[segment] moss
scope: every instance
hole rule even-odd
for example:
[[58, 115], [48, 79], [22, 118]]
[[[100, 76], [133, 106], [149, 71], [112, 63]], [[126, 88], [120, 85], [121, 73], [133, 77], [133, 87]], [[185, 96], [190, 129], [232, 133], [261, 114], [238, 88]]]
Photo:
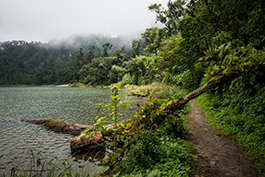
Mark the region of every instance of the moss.
[[65, 123], [62, 121], [58, 121], [51, 119], [48, 120], [47, 119], [44, 125], [45, 128], [49, 129], [53, 129], [54, 131], [58, 131], [62, 130], [65, 126]]

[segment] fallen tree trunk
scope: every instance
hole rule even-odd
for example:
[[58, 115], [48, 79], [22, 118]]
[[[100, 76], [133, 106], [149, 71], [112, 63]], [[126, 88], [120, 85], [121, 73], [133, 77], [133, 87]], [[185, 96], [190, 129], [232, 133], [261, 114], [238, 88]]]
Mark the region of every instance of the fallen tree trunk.
[[105, 144], [106, 144], [103, 136], [101, 132], [97, 132], [97, 135], [91, 137], [90, 139], [86, 138], [84, 134], [79, 135], [83, 130], [90, 129], [91, 132], [95, 130], [92, 126], [82, 125], [75, 123], [60, 121], [55, 120], [51, 119], [46, 120], [42, 119], [37, 119], [39, 120], [21, 120], [24, 122], [40, 125], [49, 130], [55, 131], [56, 132], [60, 132], [74, 135], [75, 137], [71, 141], [70, 148], [71, 146], [71, 152], [74, 153], [80, 153], [85, 152], [83, 153], [97, 152], [103, 150], [104, 152], [105, 148]]
[[[229, 81], [247, 73], [260, 67], [265, 65], [265, 57], [255, 62], [249, 62], [243, 63], [239, 65], [235, 68], [228, 68], [224, 70], [218, 75], [216, 75], [210, 79], [208, 83], [207, 83], [201, 87], [193, 91], [187, 95], [171, 101], [164, 107], [156, 111], [156, 114], [151, 118], [150, 117], [150, 115], [144, 115], [145, 113], [138, 115], [134, 121], [134, 126], [136, 130], [138, 126], [143, 128], [141, 129], [149, 129], [150, 131], [150, 126], [152, 131], [155, 128], [160, 126], [166, 119], [169, 115], [174, 114], [175, 111], [180, 109], [187, 103], [191, 100], [206, 92], [211, 89], [221, 85]], [[148, 119], [152, 119], [151, 123], [150, 120]]]
[[150, 95], [149, 91], [148, 93], [144, 95], [140, 93], [136, 93], [132, 92], [133, 93], [128, 94], [128, 96], [136, 96], [140, 98], [146, 97]]
[[211, 78], [209, 82], [203, 86], [193, 91], [187, 95], [178, 99], [172, 101], [168, 103], [166, 107], [162, 108], [159, 112], [161, 113], [165, 112], [167, 113], [171, 113], [179, 109], [191, 100], [211, 89], [221, 85], [229, 81], [247, 73], [260, 67], [265, 65], [265, 57], [264, 57], [259, 60], [255, 62], [250, 61], [239, 65], [235, 68], [228, 68], [223, 71], [218, 75], [217, 75], [212, 78]]
[[49, 130], [55, 131], [56, 132], [60, 132], [74, 135], [75, 136], [79, 136], [82, 131], [87, 129], [91, 129], [92, 132], [94, 130], [93, 126], [83, 125], [82, 125], [75, 123], [67, 122], [63, 121], [59, 121], [51, 119], [45, 120], [46, 119], [28, 120], [23, 120], [23, 119], [20, 121], [25, 122], [40, 125]]

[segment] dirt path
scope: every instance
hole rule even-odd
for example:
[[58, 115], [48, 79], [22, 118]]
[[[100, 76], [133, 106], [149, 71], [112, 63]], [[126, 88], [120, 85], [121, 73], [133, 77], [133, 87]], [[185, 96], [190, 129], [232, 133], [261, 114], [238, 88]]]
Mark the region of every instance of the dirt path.
[[191, 117], [189, 122], [187, 126], [189, 130], [188, 140], [194, 144], [194, 147], [198, 150], [194, 154], [195, 171], [189, 176], [196, 177], [254, 177], [259, 176], [252, 167], [254, 163], [251, 159], [247, 157], [242, 155], [241, 147], [242, 146], [238, 144], [234, 145], [231, 136], [218, 136], [215, 134], [219, 133], [211, 128], [210, 128], [203, 115], [203, 111], [198, 108], [191, 100], [189, 103], [193, 111], [188, 115]]

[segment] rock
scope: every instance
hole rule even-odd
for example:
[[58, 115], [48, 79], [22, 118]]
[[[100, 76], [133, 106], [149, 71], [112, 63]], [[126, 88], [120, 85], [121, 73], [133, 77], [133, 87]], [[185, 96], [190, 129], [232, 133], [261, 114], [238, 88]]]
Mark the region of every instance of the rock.
[[216, 165], [216, 162], [214, 161], [210, 161], [210, 165], [212, 166]]
[[97, 135], [93, 136], [89, 139], [85, 137], [85, 134], [81, 134], [81, 135], [76, 137], [72, 139], [71, 140], [71, 145], [70, 143], [72, 153], [74, 153], [79, 152], [77, 153], [85, 152], [87, 153], [96, 151], [105, 150], [105, 144], [106, 144], [104, 140], [103, 136], [101, 132], [97, 132]]

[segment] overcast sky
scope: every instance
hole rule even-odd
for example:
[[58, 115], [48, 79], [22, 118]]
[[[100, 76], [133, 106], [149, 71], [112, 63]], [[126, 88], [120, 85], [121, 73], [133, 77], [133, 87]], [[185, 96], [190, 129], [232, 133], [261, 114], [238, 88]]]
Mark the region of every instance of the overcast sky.
[[102, 34], [115, 36], [139, 33], [144, 32], [146, 28], [154, 27], [155, 21], [155, 13], [148, 10], [148, 5], [156, 3], [160, 3], [166, 6], [168, 0], [89, 0], [0, 0], [0, 40], [1, 42], [9, 40], [22, 40], [47, 42], [52, 39], [60, 39], [68, 37], [75, 34]]

